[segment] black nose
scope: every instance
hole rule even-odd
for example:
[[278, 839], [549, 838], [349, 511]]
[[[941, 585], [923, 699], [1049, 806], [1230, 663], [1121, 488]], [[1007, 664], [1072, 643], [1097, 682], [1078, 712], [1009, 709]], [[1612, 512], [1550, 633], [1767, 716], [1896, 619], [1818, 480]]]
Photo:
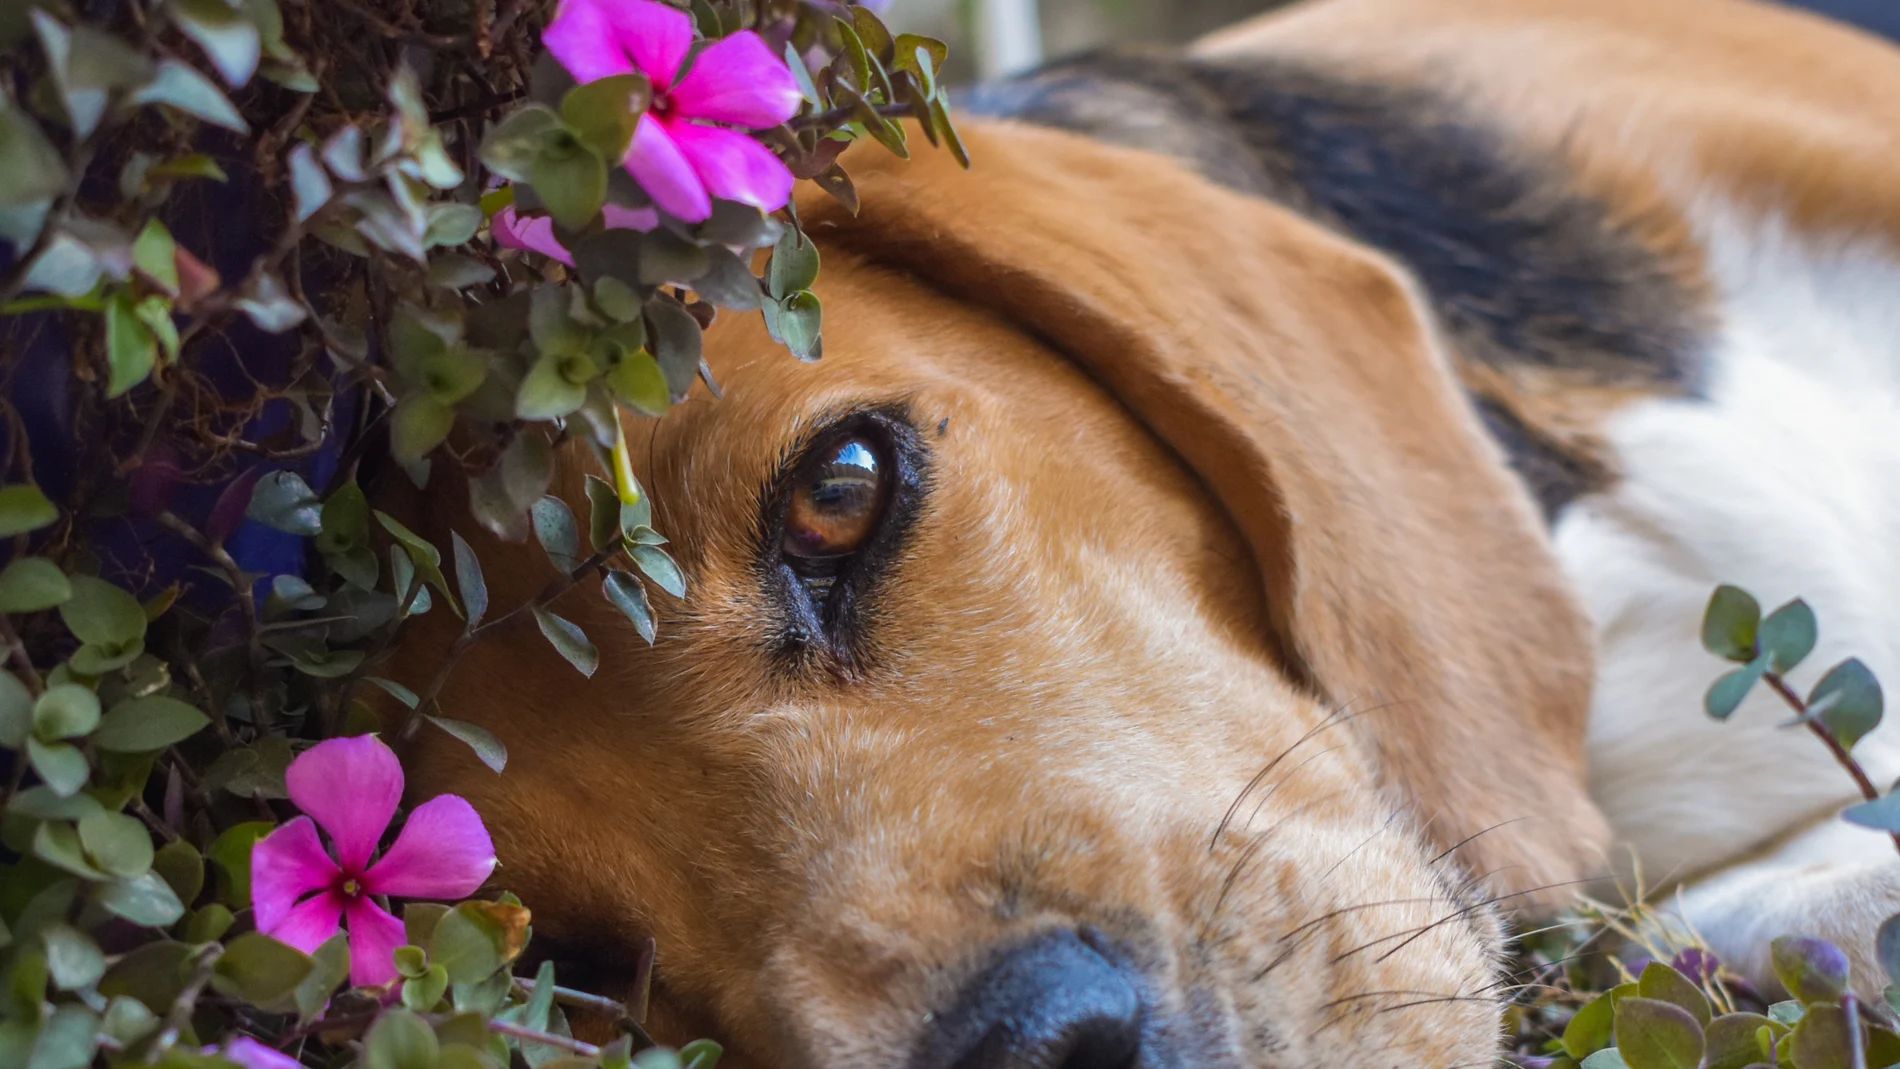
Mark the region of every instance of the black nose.
[[939, 1016], [912, 1065], [918, 1069], [1128, 1069], [1138, 1059], [1142, 1003], [1132, 976], [1089, 946], [1075, 932], [1059, 930], [1008, 950], [973, 979], [949, 1011]]

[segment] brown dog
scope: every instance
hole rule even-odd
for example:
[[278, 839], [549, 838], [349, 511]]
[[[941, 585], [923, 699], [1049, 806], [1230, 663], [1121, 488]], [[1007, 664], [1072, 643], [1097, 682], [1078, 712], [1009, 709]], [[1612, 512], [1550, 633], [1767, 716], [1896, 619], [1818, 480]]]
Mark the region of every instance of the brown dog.
[[[1858, 408], [1820, 417], [1769, 371], [1801, 335], [1833, 346], [1785, 380], [1893, 406], [1900, 347], [1849, 307], [1853, 281], [1900, 278], [1895, 130], [1900, 130], [1900, 54], [1806, 16], [1724, 0], [1330, 0], [1249, 24], [1183, 55], [1081, 60], [984, 91], [976, 105], [1025, 121], [966, 120], [972, 173], [928, 151], [909, 163], [853, 155], [863, 214], [801, 202], [825, 256], [826, 358], [814, 367], [788, 359], [752, 317], [722, 317], [707, 343], [725, 398], [697, 397], [641, 431], [633, 453], [692, 586], [649, 651], [600, 599], [577, 592], [559, 605], [605, 647], [602, 671], [585, 683], [530, 631], [477, 652], [444, 695], [446, 709], [494, 729], [515, 755], [499, 778], [441, 739], [422, 746], [416, 789], [466, 794], [496, 831], [504, 884], [533, 904], [538, 938], [611, 972], [657, 936], [656, 1028], [665, 1038], [714, 1033], [746, 1064], [795, 1067], [1433, 1066], [1486, 1064], [1495, 1043], [1499, 916], [1603, 871], [1612, 833], [1670, 881], [1726, 869], [1689, 917], [1731, 957], [1749, 949], [1741, 915], [1865, 944], [1900, 881], [1835, 865], [1864, 846], [1799, 847], [1851, 792], [1802, 739], [1772, 735], [1769, 705], [1707, 725], [1698, 695], [1719, 668], [1695, 648], [1699, 606], [1716, 580], [1810, 598], [1836, 646], [1900, 671], [1892, 587], [1826, 548], [1894, 543], [1895, 524], [1829, 543], [1801, 524], [1831, 507], [1836, 468], [1892, 475], [1897, 433]], [[500, 605], [529, 597], [548, 579], [538, 555], [478, 542]], [[1851, 280], [1800, 250], [1830, 234], [1873, 244]], [[1862, 358], [1888, 377], [1834, 390], [1817, 366]], [[1788, 489], [1717, 493], [1731, 464]], [[1853, 444], [1812, 462], [1797, 447], [1822, 429]], [[1770, 849], [1790, 849], [1818, 875], [1786, 880]], [[1783, 287], [1817, 295], [1799, 316], [1769, 307]], [[1863, 755], [1891, 779], [1892, 740], [1876, 736]], [[1750, 442], [1782, 439], [1778, 467], [1748, 461]], [[1797, 406], [1785, 428], [1750, 388]], [[557, 489], [579, 502], [579, 457]]]

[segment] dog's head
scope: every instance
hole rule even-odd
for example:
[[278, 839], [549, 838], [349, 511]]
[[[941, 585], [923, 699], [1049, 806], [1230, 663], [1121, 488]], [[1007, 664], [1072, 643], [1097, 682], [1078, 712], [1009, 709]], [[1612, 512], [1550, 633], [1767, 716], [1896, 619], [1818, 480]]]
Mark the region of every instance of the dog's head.
[[[1587, 634], [1527, 499], [1466, 407], [1410, 289], [1384, 260], [1268, 204], [1223, 191], [1162, 160], [1028, 128], [987, 124], [969, 132], [978, 167], [966, 177], [938, 154], [909, 163], [853, 157], [864, 214], [803, 205], [824, 256], [825, 359], [801, 366], [768, 339], [756, 316], [724, 316], [706, 339], [724, 399], [698, 396], [634, 434], [633, 455], [691, 585], [684, 602], [663, 599], [654, 647], [590, 591], [557, 604], [604, 648], [600, 673], [585, 682], [529, 629], [477, 649], [444, 694], [445, 711], [495, 730], [513, 754], [497, 778], [448, 740], [424, 741], [417, 787], [469, 796], [496, 832], [504, 882], [533, 905], [539, 938], [611, 968], [657, 936], [656, 1028], [683, 1038], [710, 1029], [748, 1065], [938, 1067], [1432, 1065], [1485, 1062], [1496, 1036], [1497, 899], [1572, 879], [1598, 848], [1602, 827], [1581, 786], [1581, 739], [1590, 665]], [[538, 555], [480, 544], [499, 605], [531, 597], [549, 578]], [[581, 502], [578, 463], [557, 489]]]

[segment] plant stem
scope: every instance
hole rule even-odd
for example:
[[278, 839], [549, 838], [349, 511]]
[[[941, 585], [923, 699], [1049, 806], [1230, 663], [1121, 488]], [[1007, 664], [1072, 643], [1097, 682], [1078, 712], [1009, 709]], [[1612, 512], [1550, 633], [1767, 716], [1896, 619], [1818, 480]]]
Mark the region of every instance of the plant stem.
[[[1835, 759], [1851, 776], [1860, 792], [1867, 801], [1876, 801], [1882, 796], [1865, 771], [1851, 754], [1817, 718], [1804, 722], [1810, 730], [1824, 744]], [[1790, 687], [1779, 673], [1770, 670], [1763, 673], [1764, 680], [1798, 716], [1806, 716], [1808, 710], [1807, 703]], [[1900, 850], [1900, 832], [1892, 832], [1890, 836], [1897, 850]]]
[[192, 544], [219, 566], [235, 596], [244, 626], [250, 668], [253, 723], [259, 730], [269, 732], [272, 719], [264, 698], [263, 685], [265, 651], [261, 641], [255, 598], [241, 568], [220, 543], [215, 543], [167, 508], [158, 512], [154, 517], [158, 523]]
[[191, 978], [177, 996], [166, 1016], [163, 1029], [153, 1041], [147, 1057], [147, 1062], [158, 1062], [177, 1041], [181, 1031], [189, 1021], [201, 993], [212, 977], [214, 965], [224, 950], [222, 945], [214, 943], [206, 946], [198, 955]]
[[598, 1057], [601, 1052], [599, 1047], [577, 1040], [543, 1031], [531, 1029], [498, 1020], [492, 1019], [485, 1023], [490, 1030], [521, 1039], [561, 1048], [586, 1057]]
[[420, 697], [413, 711], [400, 730], [397, 737], [404, 740], [412, 738], [419, 729], [423, 719], [434, 706], [452, 671], [463, 655], [476, 643], [536, 608], [545, 607], [565, 593], [587, 575], [602, 567], [618, 550], [618, 546], [593, 554], [563, 577], [554, 581], [535, 599], [517, 606], [505, 614], [466, 631], [456, 639], [437, 672]]
[[44, 690], [43, 680], [33, 665], [29, 655], [9, 616], [5, 614], [0, 614], [0, 638], [4, 643], [18, 672], [23, 676], [30, 692], [36, 696]]
[[[554, 1002], [612, 1018], [616, 1026], [634, 1039], [634, 1049], [638, 1050], [657, 1045], [626, 1005], [612, 999], [556, 985], [553, 996]], [[516, 978], [514, 984], [531, 995], [536, 985], [532, 979]]]

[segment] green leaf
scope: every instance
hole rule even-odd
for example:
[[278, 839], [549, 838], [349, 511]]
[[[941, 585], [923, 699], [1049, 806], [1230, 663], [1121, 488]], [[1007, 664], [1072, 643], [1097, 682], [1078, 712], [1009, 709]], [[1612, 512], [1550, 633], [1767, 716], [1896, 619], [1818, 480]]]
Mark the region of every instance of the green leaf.
[[1596, 997], [1579, 1009], [1566, 1026], [1562, 1036], [1563, 1049], [1574, 1059], [1581, 1061], [1591, 1054], [1608, 1046], [1611, 1041], [1614, 1001], [1607, 992]]
[[569, 621], [535, 605], [533, 612], [541, 632], [562, 656], [585, 676], [591, 677], [597, 668], [599, 659], [598, 652], [581, 629]]
[[435, 285], [452, 290], [461, 290], [488, 283], [495, 278], [495, 270], [486, 264], [469, 256], [457, 253], [444, 253], [431, 257], [429, 267], [429, 280]]
[[1838, 1001], [1847, 986], [1849, 966], [1847, 957], [1838, 947], [1822, 939], [1797, 936], [1781, 936], [1771, 941], [1771, 963], [1776, 976], [1793, 997], [1805, 1003], [1829, 1002]]
[[1798, 665], [1814, 648], [1818, 634], [1816, 619], [1812, 609], [1802, 600], [1796, 599], [1776, 609], [1761, 622], [1757, 638], [1762, 651], [1770, 656], [1772, 669], [1778, 673], [1786, 673]]
[[84, 850], [93, 864], [109, 875], [128, 879], [138, 877], [150, 871], [155, 856], [150, 834], [139, 820], [124, 814], [103, 810], [79, 820], [78, 831]]
[[697, 320], [677, 300], [660, 293], [648, 301], [646, 308], [648, 344], [666, 380], [671, 397], [676, 401], [684, 399], [697, 375], [703, 351], [703, 335]]
[[204, 859], [195, 846], [186, 839], [175, 839], [156, 851], [151, 868], [171, 887], [182, 903], [188, 904], [196, 900], [203, 889], [204, 879]]
[[21, 791], [8, 805], [6, 811], [8, 815], [41, 821], [75, 821], [104, 810], [100, 802], [88, 794], [81, 793], [63, 797], [44, 784]]
[[1763, 1015], [1751, 1013], [1731, 1013], [1713, 1019], [1707, 1027], [1705, 1034], [1706, 1047], [1704, 1069], [1742, 1069], [1761, 1060], [1763, 1056], [1757, 1041], [1757, 1033], [1762, 1028], [1785, 1029]]
[[[478, 559], [473, 551], [459, 533], [451, 532], [452, 545], [457, 585], [466, 607], [466, 623], [471, 630], [479, 624], [486, 613], [489, 602], [489, 593]], [[410, 707], [415, 707], [414, 696], [411, 695]]]
[[128, 291], [121, 291], [108, 302], [106, 309], [106, 334], [108, 365], [108, 398], [117, 398], [148, 378], [156, 362], [158, 349], [156, 337], [141, 320]]
[[419, 459], [446, 440], [454, 425], [455, 415], [453, 408], [424, 393], [402, 397], [391, 417], [391, 452], [399, 462], [409, 463]]
[[484, 220], [481, 210], [477, 205], [439, 202], [429, 205], [424, 235], [424, 245], [429, 247], [461, 245], [470, 240]]
[[670, 390], [666, 379], [656, 359], [648, 352], [642, 350], [627, 355], [611, 367], [605, 376], [606, 385], [618, 398], [646, 415], [657, 417], [665, 414], [670, 406]]
[[796, 357], [802, 360], [817, 359], [820, 344], [822, 315], [822, 303], [815, 293], [807, 290], [794, 293], [778, 304], [776, 315], [777, 330], [788, 350]]
[[562, 128], [548, 136], [530, 166], [529, 182], [557, 224], [572, 229], [584, 227], [597, 215], [605, 199], [607, 183], [606, 163], [601, 155], [578, 138], [572, 131]]
[[312, 970], [298, 986], [292, 997], [300, 1018], [306, 1022], [313, 1020], [320, 1014], [331, 996], [349, 974], [350, 959], [346, 933], [338, 932], [323, 943], [310, 955], [313, 965]]
[[156, 103], [172, 107], [205, 121], [241, 134], [249, 133], [249, 128], [236, 109], [216, 85], [189, 65], [178, 60], [166, 58], [160, 61], [155, 75], [152, 80], [132, 94], [131, 101], [138, 104]]
[[160, 221], [154, 218], [148, 220], [133, 244], [133, 260], [139, 271], [168, 294], [176, 294], [180, 288], [175, 258], [177, 247], [172, 236]]
[[1702, 1028], [1688, 1011], [1664, 1001], [1636, 996], [1621, 999], [1616, 1003], [1614, 1029], [1619, 1053], [1631, 1069], [1698, 1069], [1704, 1048]]
[[524, 1026], [536, 1030], [546, 1030], [550, 1013], [553, 1008], [556, 981], [553, 961], [545, 961], [538, 967], [532, 992], [522, 1011], [521, 1019]]
[[[689, 1042], [679, 1048], [678, 1055], [684, 1069], [715, 1069], [724, 1052], [721, 1044], [709, 1039], [702, 1039]], [[861, 7], [853, 11], [864, 11]]]
[[300, 475], [293, 471], [283, 470], [265, 474], [256, 484], [246, 512], [247, 517], [280, 531], [301, 536], [315, 536], [323, 531], [323, 502]]
[[19, 614], [55, 607], [72, 596], [71, 584], [58, 566], [43, 558], [21, 557], [10, 562], [0, 573], [0, 614]]
[[73, 991], [90, 987], [98, 982], [105, 972], [105, 959], [97, 944], [88, 936], [67, 924], [57, 921], [42, 928], [39, 933], [45, 948], [47, 969], [53, 982], [60, 990]]
[[1818, 720], [1844, 748], [1850, 749], [1880, 724], [1884, 709], [1884, 699], [1880, 685], [1871, 670], [1857, 658], [1851, 658], [1830, 670], [1815, 686], [1808, 699], [1810, 716], [1819, 711]]
[[586, 401], [586, 385], [571, 382], [563, 372], [564, 356], [543, 356], [536, 361], [522, 381], [516, 397], [516, 417], [525, 420], [547, 420], [569, 415]]
[[333, 187], [326, 171], [316, 157], [315, 150], [307, 143], [300, 142], [288, 153], [288, 163], [295, 205], [295, 220], [300, 223], [306, 222], [327, 204], [333, 193]]
[[1755, 658], [1757, 633], [1761, 618], [1760, 604], [1753, 596], [1737, 587], [1722, 584], [1713, 593], [1703, 619], [1702, 640], [1704, 648], [1715, 655], [1739, 662], [1745, 662]]
[[94, 730], [100, 722], [100, 702], [95, 693], [86, 687], [71, 683], [61, 683], [48, 687], [35, 703], [33, 714], [33, 732], [40, 739], [47, 742], [84, 736]]
[[109, 998], [130, 997], [154, 1012], [168, 1012], [186, 982], [185, 966], [195, 952], [194, 948], [175, 941], [158, 941], [139, 946], [112, 964], [99, 984], [100, 993]]
[[315, 968], [315, 963], [308, 955], [266, 935], [251, 933], [233, 939], [214, 965], [211, 984], [219, 992], [261, 1007], [273, 1005], [291, 996]]
[[234, 303], [259, 329], [269, 333], [280, 333], [291, 330], [303, 322], [309, 316], [304, 306], [288, 294], [277, 276], [267, 273], [259, 276], [244, 296]]
[[447, 992], [448, 982], [445, 969], [439, 965], [427, 967], [422, 975], [407, 980], [402, 986], [401, 995], [404, 1006], [413, 1012], [428, 1012], [436, 1006]]
[[129, 593], [114, 584], [88, 576], [74, 576], [70, 579], [73, 595], [59, 607], [59, 612], [69, 631], [82, 642], [98, 644], [123, 643], [142, 638], [147, 622], [142, 605]]
[[144, 753], [158, 751], [189, 738], [210, 724], [209, 717], [197, 708], [177, 699], [154, 694], [117, 703], [105, 716], [94, 740], [102, 750], [127, 753]]
[[511, 959], [508, 930], [478, 903], [464, 903], [450, 910], [438, 920], [430, 937], [429, 960], [444, 969], [450, 982], [461, 984], [477, 983], [493, 975]]
[[774, 247], [768, 266], [767, 283], [771, 296], [782, 301], [797, 292], [809, 289], [816, 279], [820, 268], [820, 257], [814, 243], [800, 232], [793, 230], [785, 233]]
[[221, 879], [220, 897], [232, 910], [242, 910], [250, 907], [251, 867], [251, 853], [256, 841], [274, 829], [275, 825], [267, 821], [252, 821], [234, 825], [220, 834], [206, 852], [207, 859], [216, 867]]
[[1638, 979], [1638, 994], [1642, 997], [1667, 1002], [1687, 1011], [1696, 1019], [1699, 1027], [1706, 1027], [1712, 1016], [1709, 1001], [1697, 985], [1668, 964], [1653, 961], [1645, 967]]
[[447, 600], [452, 610], [460, 617], [461, 611], [449, 587], [446, 577], [440, 570], [441, 555], [435, 546], [417, 535], [385, 512], [377, 510], [373, 513], [381, 525], [406, 549], [413, 560], [417, 571], [427, 583]]
[[1767, 1014], [1771, 1020], [1790, 1027], [1799, 1021], [1806, 1011], [1806, 1005], [1798, 1000], [1792, 999], [1772, 1004], [1768, 1008]]
[[499, 739], [486, 729], [468, 722], [430, 715], [425, 718], [452, 736], [468, 745], [482, 763], [498, 774], [504, 770], [508, 757], [506, 749]]
[[640, 580], [630, 573], [616, 569], [609, 571], [603, 582], [603, 593], [634, 625], [638, 634], [651, 646], [656, 636], [656, 621]]
[[46, 527], [58, 519], [58, 510], [37, 486], [29, 484], [0, 485], [0, 537], [8, 537]]
[[54, 822], [43, 823], [35, 830], [32, 846], [33, 856], [64, 871], [88, 880], [101, 880], [106, 877], [86, 859], [77, 830], [71, 825]]
[[235, 919], [231, 911], [221, 904], [213, 902], [190, 914], [186, 921], [185, 941], [196, 943], [212, 942], [222, 937], [231, 927]]
[[1795, 1069], [1855, 1069], [1854, 1049], [1857, 1038], [1850, 1032], [1845, 1013], [1837, 1004], [1815, 1004], [1810, 1006], [1787, 1040], [1787, 1051]]
[[170, 13], [180, 29], [201, 47], [227, 84], [237, 88], [247, 83], [257, 67], [261, 51], [261, 37], [255, 24], [223, 0], [173, 0]]
[[120, 995], [111, 999], [104, 1014], [100, 1027], [102, 1034], [116, 1041], [122, 1048], [131, 1046], [155, 1031], [160, 1023], [158, 1017], [140, 1002], [128, 996]]
[[382, 1013], [365, 1037], [364, 1062], [366, 1069], [435, 1069], [439, 1055], [439, 1045], [435, 1034], [423, 1020], [408, 1010], [397, 1008]]
[[657, 546], [637, 544], [629, 547], [630, 554], [641, 571], [663, 589], [677, 598], [684, 598], [686, 589], [684, 576], [678, 566], [668, 554]]
[[533, 527], [536, 537], [556, 570], [564, 574], [571, 574], [582, 561], [579, 551], [579, 536], [577, 522], [570, 508], [560, 498], [549, 495], [537, 500], [531, 510]]
[[170, 887], [155, 874], [149, 872], [131, 880], [118, 880], [100, 887], [95, 896], [96, 902], [111, 912], [136, 924], [152, 927], [166, 927], [183, 916], [184, 908]]
[[19, 680], [9, 672], [0, 668], [0, 746], [16, 750], [23, 746], [31, 731], [32, 721], [33, 696]]
[[604, 77], [583, 83], [568, 91], [561, 100], [560, 118], [573, 130], [581, 141], [605, 160], [619, 160], [625, 156], [639, 118], [646, 110], [650, 96], [650, 85], [643, 75], [631, 73]]
[[90, 771], [85, 755], [77, 748], [67, 743], [45, 743], [36, 738], [29, 738], [26, 745], [30, 763], [48, 787], [61, 796], [71, 796], [86, 784]]
[[508, 115], [487, 134], [478, 153], [482, 161], [495, 174], [515, 181], [531, 182], [531, 169], [544, 144], [563, 124], [561, 118], [552, 109], [540, 104], [530, 104]]
[[0, 185], [0, 205], [21, 206], [49, 200], [64, 192], [68, 179], [68, 172], [58, 151], [29, 115], [14, 106], [5, 93], [0, 93], [0, 174], [7, 175], [7, 181]]
[[42, 1025], [30, 1059], [24, 1064], [24, 1069], [81, 1069], [91, 1063], [97, 1050], [98, 1016], [83, 1005], [69, 1003], [56, 1008]]

